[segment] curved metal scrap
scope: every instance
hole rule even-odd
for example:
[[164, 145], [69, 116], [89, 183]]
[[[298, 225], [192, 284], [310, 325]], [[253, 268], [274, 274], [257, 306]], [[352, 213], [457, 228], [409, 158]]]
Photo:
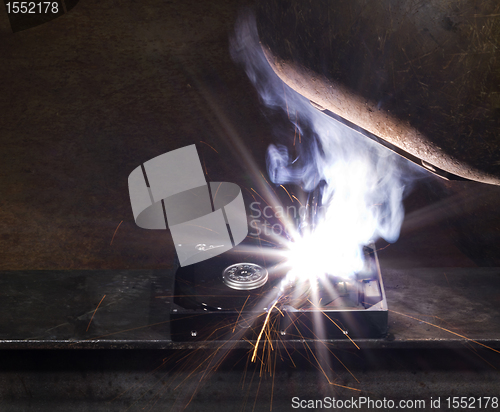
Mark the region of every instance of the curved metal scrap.
[[492, 184], [500, 184], [500, 3], [495, 0], [433, 0], [426, 2], [415, 2], [411, 0], [387, 0], [376, 2], [365, 0], [319, 0], [315, 2], [268, 0], [260, 5], [257, 15], [258, 30], [264, 51], [275, 72], [291, 87], [315, 103], [416, 158], [427, 168], [441, 170], [464, 178]]

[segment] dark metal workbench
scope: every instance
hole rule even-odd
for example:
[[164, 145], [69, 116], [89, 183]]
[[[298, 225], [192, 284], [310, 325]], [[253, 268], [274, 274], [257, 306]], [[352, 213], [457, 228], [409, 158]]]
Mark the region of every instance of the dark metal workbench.
[[[221, 342], [172, 342], [170, 338], [169, 317], [173, 271], [164, 270], [120, 270], [114, 271], [7, 271], [0, 274], [0, 284], [4, 316], [0, 320], [0, 348], [26, 349], [31, 348], [77, 348], [184, 349], [220, 346]], [[361, 348], [404, 348], [461, 347], [467, 344], [468, 339], [493, 347], [500, 347], [500, 268], [419, 268], [400, 270], [387, 270], [383, 274], [389, 308], [389, 333], [386, 339], [365, 339], [356, 341]], [[352, 348], [352, 343], [346, 339], [329, 341], [333, 348]], [[302, 347], [304, 342], [296, 340], [285, 343], [294, 347]], [[251, 348], [249, 343], [242, 341], [233, 346], [241, 348]], [[90, 322], [96, 307], [105, 294], [106, 296]]]

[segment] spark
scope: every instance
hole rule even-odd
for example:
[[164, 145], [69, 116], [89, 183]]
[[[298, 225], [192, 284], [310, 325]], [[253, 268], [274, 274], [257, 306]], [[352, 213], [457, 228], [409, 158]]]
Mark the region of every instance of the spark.
[[275, 193], [273, 188], [272, 187], [269, 183], [267, 179], [265, 177], [263, 173], [262, 172], [260, 173], [262, 177], [267, 184], [273, 191]]
[[384, 250], [390, 246], [392, 245], [389, 243], [387, 245], [381, 248], [379, 248], [378, 247], [377, 252]]
[[92, 316], [87, 327], [86, 332], [89, 330], [91, 323], [99, 307], [106, 296], [107, 295], [104, 295], [94, 311]]
[[300, 201], [296, 196], [292, 194], [292, 197], [296, 199], [299, 203], [302, 207], [303, 205]]
[[194, 374], [197, 370], [201, 368], [202, 365], [211, 360], [211, 358], [215, 356], [217, 352], [215, 352], [207, 357], [197, 365], [197, 367], [186, 376], [174, 389], [175, 390], [176, 390]]
[[203, 226], [191, 224], [192, 223], [186, 223], [186, 226], [190, 226], [197, 227], [210, 231], [215, 233], [219, 233], [218, 232]]
[[268, 206], [270, 204], [265, 200], [267, 199], [265, 199], [256, 191], [252, 188], [250, 189], [257, 194]]
[[120, 226], [123, 222], [123, 220], [118, 224], [117, 228], [116, 228], [110, 243], [111, 246], [112, 244], [114, 239], [118, 229], [119, 229]]
[[360, 382], [356, 377], [350, 370], [338, 357], [334, 352], [329, 349], [331, 348], [327, 348], [330, 354], [331, 353], [337, 360], [349, 373], [357, 382], [357, 383], [361, 383]]
[[500, 353], [500, 350], [495, 349], [482, 343], [450, 330], [423, 320], [417, 318], [409, 315], [405, 314], [392, 310], [389, 309], [389, 311], [409, 318], [426, 324], [435, 327], [439, 329], [457, 336], [471, 342], [484, 347], [497, 353]]
[[165, 320], [167, 321], [163, 321], [152, 324], [127, 329], [102, 335], [92, 338], [80, 340], [77, 340], [68, 345], [72, 346], [76, 344], [87, 342], [95, 341], [101, 339], [101, 338], [114, 335], [131, 331], [141, 329], [147, 328], [149, 327], [158, 325], [168, 323], [171, 321], [169, 320]]
[[252, 362], [256, 362], [255, 361], [257, 354], [258, 346], [267, 323], [268, 323], [270, 315], [274, 307], [276, 307], [278, 300], [276, 300], [269, 310], [266, 317], [262, 328], [258, 336], [255, 346], [252, 358]]
[[329, 384], [335, 386], [355, 391], [361, 392], [362, 390], [360, 389], [342, 385], [332, 382], [321, 365], [321, 363], [314, 353], [314, 352], [311, 348], [307, 343], [307, 341], [304, 341], [304, 343], [307, 347], [308, 351], [313, 357], [317, 364], [319, 369], [323, 374], [327, 380]]
[[492, 368], [496, 370], [497, 370], [497, 368], [487, 360], [478, 353], [475, 347], [474, 347], [467, 342], [468, 349], [475, 355], [485, 362], [488, 365]]
[[265, 328], [265, 332], [267, 340], [266, 342], [265, 340], [265, 345], [268, 344], [269, 344], [271, 350], [274, 350], [272, 343], [271, 335], [270, 334], [270, 330], [274, 324], [269, 327], [271, 328]]
[[217, 153], [219, 153], [214, 147], [207, 143], [203, 141], [200, 141], [200, 143], [203, 143], [208, 146], [212, 149]]
[[285, 350], [294, 368], [296, 368], [297, 367], [290, 353], [286, 347], [287, 346], [284, 346], [284, 350]]
[[248, 295], [239, 313], [234, 326], [232, 332], [234, 333], [236, 327], [239, 319], [247, 302], [251, 295]]
[[221, 182], [217, 188], [215, 195], [213, 197], [213, 201], [215, 202], [216, 197], [219, 190], [222, 184]]
[[[317, 337], [318, 339], [328, 351], [328, 352], [334, 356], [337, 360], [349, 373], [359, 384], [360, 382], [355, 376], [349, 369], [337, 356], [330, 348], [328, 348], [324, 341], [323, 341]], [[311, 329], [306, 326], [306, 327], [310, 332], [314, 334], [314, 333]], [[332, 384], [328, 378], [325, 373], [325, 376], [330, 384]], [[311, 350], [308, 345], [304, 342], [308, 349]], [[320, 366], [319, 360], [318, 362], [318, 366]]]
[[351, 339], [346, 330], [342, 329], [334, 320], [326, 315], [326, 313], [319, 308], [312, 302], [308, 299], [307, 299], [311, 305], [312, 305], [317, 309], [329, 320], [341, 331], [346, 335], [348, 339], [352, 342], [357, 349], [360, 350], [359, 346]]
[[292, 202], [293, 202], [293, 200], [290, 194], [286, 188], [282, 185], [279, 186], [282, 188], [283, 188], [289, 197]]

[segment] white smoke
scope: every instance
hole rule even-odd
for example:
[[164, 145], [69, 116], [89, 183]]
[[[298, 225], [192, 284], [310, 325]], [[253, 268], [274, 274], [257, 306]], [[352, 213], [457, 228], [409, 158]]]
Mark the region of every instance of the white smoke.
[[[343, 125], [314, 108], [309, 101], [285, 85], [274, 72], [267, 61], [260, 46], [254, 17], [250, 12], [238, 20], [235, 35], [231, 42], [231, 53], [234, 60], [244, 66], [246, 73], [258, 92], [263, 103], [268, 107], [284, 111], [301, 137], [301, 143], [292, 135], [288, 144], [275, 144], [268, 148], [267, 156], [268, 174], [274, 184], [294, 183], [311, 192], [323, 179], [322, 198], [327, 211], [312, 233], [303, 234], [291, 245], [293, 268], [300, 272], [306, 260], [309, 273], [311, 262], [315, 262], [317, 273], [326, 273], [347, 276], [361, 269], [363, 262], [362, 246], [381, 237], [390, 242], [397, 241], [404, 215], [402, 201], [404, 185], [401, 178], [402, 159], [387, 149]], [[297, 141], [292, 147], [292, 137]]]

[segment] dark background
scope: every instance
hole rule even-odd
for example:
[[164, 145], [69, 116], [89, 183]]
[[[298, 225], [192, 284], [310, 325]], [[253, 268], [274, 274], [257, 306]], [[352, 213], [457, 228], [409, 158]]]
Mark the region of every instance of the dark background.
[[[168, 231], [141, 230], [134, 223], [128, 195], [127, 180], [129, 173], [141, 163], [166, 152], [195, 142], [209, 181], [230, 181], [239, 184], [246, 194], [257, 182], [246, 166], [250, 158], [265, 171], [265, 151], [273, 139], [271, 119], [275, 117], [264, 110], [243, 70], [232, 62], [228, 48], [238, 10], [252, 2], [226, 1], [114, 1], [82, 0], [68, 13], [45, 24], [13, 34], [5, 11], [0, 6], [0, 270], [59, 269], [171, 269], [175, 255]], [[415, 180], [413, 190], [404, 201], [407, 213], [399, 242], [389, 245], [379, 240], [381, 266], [392, 269], [500, 266], [499, 188], [472, 182], [446, 182], [427, 174]], [[128, 392], [128, 403], [111, 401], [124, 390], [129, 390], [139, 381], [157, 385], [161, 377], [150, 373], [169, 354], [146, 352], [42, 352], [2, 352], [2, 388], [0, 410], [98, 410], [123, 410], [143, 393]], [[405, 398], [411, 393], [425, 395], [455, 390], [455, 395], [495, 395], [486, 382], [494, 378], [491, 366], [468, 352], [414, 350], [388, 353], [368, 353], [362, 362], [357, 355], [346, 354], [349, 364], [363, 375], [366, 390]], [[210, 406], [240, 407], [246, 395], [233, 392], [244, 367], [232, 360], [236, 373], [230, 367], [213, 376], [191, 410], [205, 410]], [[323, 384], [313, 368], [305, 367], [278, 376], [287, 383], [273, 410], [289, 410], [289, 399], [304, 381], [313, 382], [303, 392], [312, 394]], [[171, 407], [171, 398], [158, 395], [160, 402], [151, 409]], [[265, 398], [256, 410], [268, 410], [269, 398]], [[256, 394], [254, 388], [247, 406], [250, 411]], [[487, 360], [498, 366], [498, 357]], [[151, 397], [162, 392], [151, 388]]]
[[[256, 93], [242, 69], [233, 63], [229, 54], [229, 41], [237, 14], [248, 2], [228, 1], [206, 2], [112, 1], [102, 2], [85, 0], [61, 17], [33, 28], [12, 34], [6, 13], [2, 12], [0, 117], [1, 131], [0, 194], [0, 269], [138, 269], [161, 268], [171, 265], [174, 255], [168, 231], [143, 230], [135, 226], [128, 196], [127, 179], [130, 172], [140, 164], [160, 154], [195, 142], [209, 181], [231, 181], [241, 185], [246, 196], [262, 179], [251, 175], [246, 163], [252, 159], [265, 174], [265, 150], [273, 140], [272, 122], [277, 118], [260, 104]], [[428, 175], [420, 176], [405, 203], [407, 216], [399, 242], [380, 253], [381, 259], [397, 260], [399, 265], [453, 267], [498, 265], [497, 241], [500, 233], [497, 210], [500, 200], [499, 188], [471, 182], [446, 182]]]

